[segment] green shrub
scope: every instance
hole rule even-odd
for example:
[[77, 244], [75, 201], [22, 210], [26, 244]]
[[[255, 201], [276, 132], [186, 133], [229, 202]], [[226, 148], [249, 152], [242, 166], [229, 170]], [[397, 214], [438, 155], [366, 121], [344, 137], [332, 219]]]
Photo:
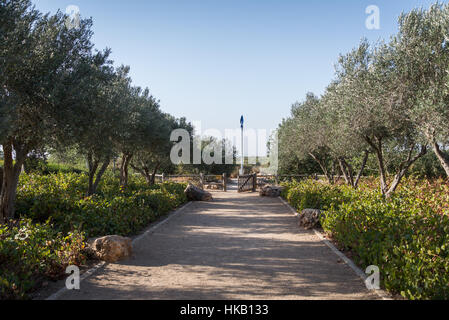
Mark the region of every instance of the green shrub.
[[136, 201], [136, 197], [119, 197], [121, 196], [110, 199], [103, 199], [94, 197], [83, 199], [77, 202], [78, 209], [71, 214], [67, 214], [59, 217], [55, 217], [56, 223], [68, 229], [74, 228], [82, 230], [90, 237], [112, 234], [123, 235], [123, 236], [135, 234], [143, 228], [149, 223], [155, 220], [156, 215], [150, 207], [141, 202]]
[[24, 164], [26, 172], [29, 173], [44, 175], [63, 173], [74, 173], [81, 174], [83, 171], [74, 167], [62, 164], [49, 162], [47, 161], [45, 156], [35, 154], [30, 156], [26, 159]]
[[100, 184], [98, 194], [87, 198], [83, 197], [87, 183], [87, 174], [60, 173], [45, 176], [34, 174], [21, 176], [16, 206], [18, 214], [23, 217], [32, 219], [36, 222], [43, 222], [50, 219], [58, 231], [67, 232], [78, 230], [85, 232], [86, 236], [91, 237], [109, 234], [128, 235], [136, 234], [149, 223], [188, 201], [183, 191], [187, 185], [168, 182], [160, 185], [150, 186], [141, 178], [131, 178], [128, 187], [124, 189], [120, 188], [118, 180], [113, 174], [107, 173]]
[[59, 172], [55, 174], [43, 175], [35, 174], [21, 174], [17, 195], [16, 210], [21, 219], [15, 226], [0, 226], [0, 299], [26, 298], [28, 292], [36, 288], [41, 280], [45, 278], [55, 279], [63, 275], [67, 265], [79, 265], [84, 259], [82, 253], [85, 238], [114, 234], [126, 236], [137, 234], [149, 224], [187, 201], [184, 191], [187, 185], [168, 182], [160, 185], [150, 186], [140, 177], [131, 177], [127, 189], [120, 188], [118, 180], [111, 172], [107, 173], [100, 184], [98, 194], [91, 197], [84, 197], [88, 179], [86, 174], [68, 173]]
[[345, 201], [349, 200], [351, 196], [349, 191], [347, 188], [343, 187], [332, 186], [315, 180], [310, 179], [308, 180], [304, 180], [300, 182], [295, 181], [290, 183], [283, 183], [284, 189], [282, 195], [294, 208], [300, 212], [305, 209], [316, 209], [325, 210], [332, 205], [337, 205]]
[[432, 185], [423, 181], [407, 180], [402, 188], [390, 199], [386, 200], [379, 191], [367, 185], [362, 185], [358, 191], [342, 186], [330, 186], [311, 181], [299, 184], [295, 183], [288, 185], [284, 196], [298, 209], [306, 205], [315, 205], [316, 208], [325, 210], [321, 223], [325, 231], [338, 243], [341, 248], [352, 252], [354, 260], [363, 268], [373, 264], [380, 268], [383, 287], [392, 293], [399, 294], [409, 299], [449, 299], [449, 212], [444, 204], [447, 196], [440, 198], [431, 195], [447, 190], [447, 186], [439, 184]]
[[70, 265], [79, 265], [83, 263], [85, 259], [83, 253], [84, 245], [84, 236], [80, 233], [76, 232], [70, 233], [65, 236], [61, 233], [57, 233], [51, 224], [34, 224], [29, 220], [23, 220], [12, 226], [0, 226], [0, 299], [23, 299], [27, 297], [27, 293], [32, 292], [43, 278], [58, 279], [65, 274], [65, 268]]
[[59, 173], [54, 175], [42, 175], [32, 174], [28, 175], [24, 174], [21, 175], [17, 194], [16, 209], [18, 215], [32, 219], [36, 222], [43, 222], [53, 217], [70, 213], [77, 210], [76, 202], [83, 197], [85, 185], [87, 184], [87, 176], [72, 173], [68, 174]]

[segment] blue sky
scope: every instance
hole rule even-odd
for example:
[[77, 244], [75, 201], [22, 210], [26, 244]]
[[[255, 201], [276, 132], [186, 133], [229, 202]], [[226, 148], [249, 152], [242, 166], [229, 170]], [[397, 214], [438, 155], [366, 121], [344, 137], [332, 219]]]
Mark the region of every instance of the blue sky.
[[[191, 121], [201, 120], [203, 129], [210, 128], [238, 128], [241, 113], [245, 115], [247, 126], [258, 129], [275, 129], [283, 117], [289, 116], [291, 104], [302, 99], [309, 90], [320, 95], [333, 77], [334, 64], [340, 53], [345, 53], [357, 45], [363, 36], [374, 42], [382, 38], [386, 39], [397, 30], [397, 17], [402, 11], [421, 6], [427, 7], [435, 1], [401, 0], [338, 0], [305, 1], [259, 0], [223, 0], [219, 1], [173, 0], [154, 1], [148, 0], [109, 1], [95, 0], [34, 0], [36, 7], [45, 12], [54, 12], [58, 9], [64, 10], [69, 5], [79, 6], [82, 17], [94, 17], [94, 42], [99, 49], [109, 47], [113, 50], [112, 58], [116, 64], [131, 65], [131, 74], [135, 85], [149, 87], [154, 96], [161, 100], [162, 109], [178, 117], [184, 116]], [[368, 30], [365, 26], [366, 15], [365, 10], [368, 5], [376, 5], [380, 8], [381, 30]]]

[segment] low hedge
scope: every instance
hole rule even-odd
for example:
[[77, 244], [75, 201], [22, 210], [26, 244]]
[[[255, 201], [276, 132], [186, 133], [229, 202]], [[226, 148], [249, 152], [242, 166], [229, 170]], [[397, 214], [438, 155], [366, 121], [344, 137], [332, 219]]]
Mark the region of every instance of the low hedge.
[[26, 219], [8, 226], [0, 224], [0, 299], [23, 299], [45, 279], [60, 279], [65, 273], [65, 268], [70, 265], [79, 265], [83, 263], [85, 259], [83, 252], [85, 245], [85, 239], [83, 234], [76, 231], [66, 234], [59, 233], [49, 224], [34, 224], [30, 220]]
[[293, 207], [300, 212], [305, 209], [316, 209], [325, 210], [332, 205], [336, 205], [342, 203], [350, 197], [347, 188], [341, 187], [340, 188], [310, 179], [311, 180], [304, 180], [299, 182], [295, 181], [287, 183], [282, 183], [284, 188], [281, 196], [285, 198], [290, 204]]
[[341, 248], [352, 252], [354, 261], [364, 268], [370, 265], [376, 265], [380, 268], [382, 286], [393, 294], [400, 294], [407, 299], [449, 299], [449, 217], [447, 207], [441, 205], [441, 200], [431, 196], [439, 190], [448, 190], [440, 184], [431, 185], [424, 181], [419, 182], [412, 180], [406, 181], [404, 186], [390, 199], [386, 199], [375, 189], [370, 186], [362, 185], [360, 190], [356, 191], [345, 186], [331, 186], [315, 181], [307, 181], [290, 183], [285, 185], [284, 197], [296, 208], [300, 210], [306, 207], [320, 209], [325, 212], [321, 220], [323, 228], [338, 244]]
[[30, 218], [36, 222], [41, 222], [51, 221], [59, 231], [66, 232], [73, 230], [79, 230], [85, 233], [87, 237], [94, 237], [108, 234], [131, 235], [139, 231], [149, 223], [179, 206], [187, 201], [184, 191], [186, 185], [167, 182], [159, 185], [149, 186], [139, 179], [131, 180], [127, 189], [121, 189], [116, 178], [108, 174], [100, 185], [98, 194], [90, 197], [83, 197], [87, 183], [87, 178], [85, 174], [78, 174], [72, 173], [66, 174], [60, 173], [46, 176], [32, 174], [21, 176], [17, 199], [16, 210], [18, 215], [25, 218]]

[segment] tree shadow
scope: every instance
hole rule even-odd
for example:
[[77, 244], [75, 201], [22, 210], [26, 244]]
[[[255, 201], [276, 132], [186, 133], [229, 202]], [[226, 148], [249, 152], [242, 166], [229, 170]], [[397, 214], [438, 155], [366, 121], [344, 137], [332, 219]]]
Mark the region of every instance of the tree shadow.
[[95, 299], [97, 291], [102, 299], [186, 299], [190, 300], [255, 299], [296, 299], [300, 298], [315, 299], [369, 299], [377, 297], [368, 293], [362, 282], [348, 266], [339, 262], [336, 255], [310, 231], [306, 231], [297, 227], [296, 220], [287, 207], [276, 199], [256, 198], [250, 195], [240, 196], [233, 197], [226, 196], [209, 203], [194, 203], [183, 212], [143, 239], [135, 249], [133, 258], [116, 264], [111, 264], [83, 283], [86, 289], [69, 296], [75, 298]]

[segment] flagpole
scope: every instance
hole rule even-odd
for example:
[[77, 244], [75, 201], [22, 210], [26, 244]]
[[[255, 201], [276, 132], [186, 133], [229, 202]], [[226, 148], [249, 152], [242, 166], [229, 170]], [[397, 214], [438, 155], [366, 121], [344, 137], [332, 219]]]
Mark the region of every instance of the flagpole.
[[241, 164], [240, 175], [244, 175], [244, 119], [242, 115], [241, 120]]

